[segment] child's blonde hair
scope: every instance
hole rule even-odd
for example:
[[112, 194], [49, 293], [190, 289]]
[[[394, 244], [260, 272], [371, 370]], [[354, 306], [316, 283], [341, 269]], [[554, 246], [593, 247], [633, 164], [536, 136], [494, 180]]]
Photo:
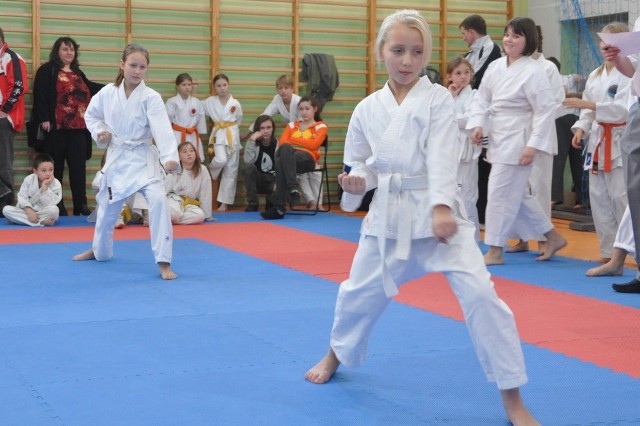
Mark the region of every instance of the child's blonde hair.
[[387, 39], [390, 28], [395, 24], [400, 23], [418, 31], [422, 37], [424, 53], [424, 61], [423, 65], [427, 64], [430, 58], [432, 49], [432, 39], [431, 32], [425, 19], [415, 10], [406, 9], [397, 11], [384, 19], [379, 30], [375, 45], [376, 58], [378, 63], [382, 63], [382, 49]]
[[293, 80], [290, 75], [284, 74], [282, 75], [276, 79], [275, 85], [277, 90], [280, 86], [288, 86], [293, 87], [294, 85]]
[[[134, 53], [139, 52], [143, 54], [147, 60], [147, 64], [151, 63], [148, 51], [141, 45], [137, 43], [129, 43], [125, 48], [122, 55], [121, 59], [124, 64], [130, 54]], [[119, 86], [122, 81], [123, 81], [124, 77], [124, 73], [121, 67], [116, 77], [115, 82], [115, 86]]]
[[[601, 32], [606, 33], [612, 33], [610, 34], [618, 33], [629, 32], [629, 27], [625, 23], [614, 21], [604, 26]], [[596, 71], [596, 76], [600, 76], [604, 72], [606, 65], [604, 62]]]

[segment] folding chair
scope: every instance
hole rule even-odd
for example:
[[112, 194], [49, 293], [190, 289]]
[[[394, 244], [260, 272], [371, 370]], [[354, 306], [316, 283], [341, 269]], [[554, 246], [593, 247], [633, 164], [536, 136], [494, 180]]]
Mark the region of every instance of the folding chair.
[[[329, 188], [329, 180], [327, 163], [328, 141], [328, 137], [326, 137], [321, 146], [323, 149], [323, 155], [321, 161], [316, 166], [315, 170], [313, 171], [298, 175], [299, 177], [308, 178], [312, 189], [316, 191], [315, 207], [314, 209], [298, 208], [293, 208], [286, 211], [286, 214], [311, 215], [315, 215], [319, 212], [328, 212], [331, 208], [331, 200]], [[323, 204], [323, 208], [320, 208], [323, 196], [323, 188], [324, 186], [327, 196], [326, 204]], [[313, 175], [319, 173], [322, 175], [318, 184]], [[318, 187], [314, 189], [314, 183]]]

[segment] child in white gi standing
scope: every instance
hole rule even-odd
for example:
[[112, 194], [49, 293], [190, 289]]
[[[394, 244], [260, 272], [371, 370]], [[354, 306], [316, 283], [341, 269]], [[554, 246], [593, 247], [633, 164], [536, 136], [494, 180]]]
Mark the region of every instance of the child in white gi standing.
[[116, 82], [106, 86], [92, 98], [85, 115], [86, 124], [99, 148], [109, 147], [107, 157], [103, 170], [104, 175], [97, 195], [98, 209], [92, 249], [75, 256], [72, 260], [109, 260], [113, 255], [113, 239], [114, 227], [126, 198], [140, 190], [149, 207], [149, 220], [152, 248], [155, 260], [158, 265], [163, 279], [173, 279], [177, 277], [171, 268], [173, 235], [171, 222], [166, 202], [163, 165], [165, 170], [170, 173], [179, 171], [179, 159], [172, 128], [160, 94], [146, 86], [144, 80], [149, 62], [148, 52], [142, 45], [131, 43], [124, 49]]
[[[620, 145], [620, 140], [623, 134], [628, 114], [628, 104], [630, 85], [630, 79], [619, 72], [611, 61], [606, 61], [589, 75], [582, 98], [569, 98], [563, 103], [569, 107], [581, 108], [579, 119], [572, 127], [574, 134], [571, 145], [578, 150], [582, 147], [582, 140], [587, 138], [587, 149], [584, 168], [589, 171], [589, 193], [592, 215], [599, 242], [600, 256], [606, 262], [612, 257], [614, 239], [628, 202]], [[605, 26], [601, 32], [614, 33], [628, 32], [628, 25], [618, 22], [614, 22]]]
[[212, 199], [211, 180], [207, 167], [201, 164], [199, 156], [191, 143], [183, 142], [178, 147], [179, 154], [182, 171], [177, 174], [168, 175], [165, 181], [168, 205], [172, 223], [177, 224], [197, 224], [206, 221], [214, 220], [211, 213], [212, 207]]
[[176, 85], [177, 95], [167, 100], [166, 105], [167, 112], [173, 128], [177, 143], [190, 142], [195, 147], [200, 159], [204, 159], [204, 150], [201, 135], [206, 135], [207, 131], [206, 119], [203, 105], [200, 100], [192, 96], [193, 88], [193, 81], [191, 76], [187, 73], [180, 73], [176, 79]]
[[566, 245], [566, 241], [557, 231], [539, 204], [529, 193], [528, 184], [534, 159], [538, 150], [552, 155], [556, 149], [555, 116], [557, 106], [549, 81], [541, 67], [531, 56], [538, 46], [536, 25], [530, 18], [522, 17], [511, 20], [505, 28], [503, 42], [506, 55], [490, 64], [479, 88], [467, 126], [472, 132], [472, 142], [481, 145], [484, 135], [488, 136], [487, 159], [492, 165], [488, 188], [488, 200], [485, 221], [485, 243], [490, 246], [485, 256], [485, 264], [490, 265], [504, 264], [503, 249], [512, 234], [512, 228], [515, 223], [525, 222], [533, 235], [543, 235], [546, 239], [543, 251], [536, 259], [541, 261], [550, 259], [555, 253]]
[[209, 115], [214, 124], [209, 141], [208, 153], [213, 156], [209, 169], [214, 180], [221, 176], [217, 199], [219, 203], [218, 211], [226, 211], [229, 205], [233, 204], [235, 197], [239, 163], [239, 152], [241, 147], [239, 129], [243, 115], [241, 104], [229, 93], [229, 78], [224, 74], [218, 74], [213, 79], [216, 95], [208, 98], [204, 101], [205, 113]]
[[62, 197], [62, 188], [60, 183], [54, 176], [54, 165], [53, 160], [48, 154], [37, 154], [33, 161], [33, 173], [26, 177], [20, 187], [16, 206], [7, 205], [3, 207], [2, 212], [7, 219], [11, 223], [33, 226], [50, 226], [54, 225], [59, 216], [59, 209], [57, 205]]
[[513, 315], [505, 303], [498, 298], [478, 247], [475, 243], [473, 225], [459, 214], [456, 174], [460, 151], [451, 147], [457, 144], [457, 126], [455, 122], [453, 100], [444, 87], [430, 83], [427, 77], [419, 78], [420, 71], [430, 58], [432, 43], [428, 26], [418, 12], [403, 10], [390, 15], [383, 21], [376, 43], [377, 58], [384, 61], [389, 75], [387, 85], [358, 104], [351, 118], [345, 144], [345, 164], [351, 168], [350, 172], [339, 175], [338, 180], [344, 191], [341, 208], [353, 211], [358, 207], [367, 190], [378, 187], [362, 226], [361, 236], [348, 279], [340, 285], [329, 351], [323, 359], [306, 373], [306, 380], [318, 384], [328, 382], [341, 363], [350, 367], [358, 365], [364, 360], [372, 327], [398, 291], [397, 286], [431, 271], [444, 272], [460, 302], [473, 343], [487, 378], [498, 383], [509, 420], [518, 425], [538, 424], [522, 403], [518, 388], [527, 381], [522, 351]]
[[465, 130], [470, 108], [476, 91], [470, 84], [473, 77], [473, 66], [464, 57], [456, 57], [447, 64], [447, 73], [448, 89], [454, 98], [455, 114], [455, 119], [459, 129], [460, 159], [458, 170], [458, 182], [462, 199], [467, 216], [476, 226], [476, 240], [479, 240], [479, 219], [476, 205], [478, 198], [478, 160], [482, 150], [480, 146], [471, 143], [469, 132]]

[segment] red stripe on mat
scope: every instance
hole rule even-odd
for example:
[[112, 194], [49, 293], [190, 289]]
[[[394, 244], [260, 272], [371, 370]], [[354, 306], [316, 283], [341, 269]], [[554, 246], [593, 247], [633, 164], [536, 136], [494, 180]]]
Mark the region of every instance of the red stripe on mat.
[[[493, 276], [497, 292], [515, 313], [521, 338], [524, 342], [541, 347], [640, 379], [640, 310], [573, 294], [557, 291]], [[191, 238], [198, 239], [279, 265], [338, 283], [347, 278], [353, 256], [357, 245], [354, 243], [267, 223], [243, 223], [174, 227], [175, 238]], [[404, 285], [396, 301], [460, 321], [463, 315], [456, 299], [442, 274], [432, 274]], [[75, 228], [48, 228], [44, 230], [29, 229], [0, 231], [0, 243], [26, 243], [90, 241], [93, 234], [93, 227]], [[115, 232], [116, 239], [121, 240], [149, 238], [148, 228], [131, 227]]]

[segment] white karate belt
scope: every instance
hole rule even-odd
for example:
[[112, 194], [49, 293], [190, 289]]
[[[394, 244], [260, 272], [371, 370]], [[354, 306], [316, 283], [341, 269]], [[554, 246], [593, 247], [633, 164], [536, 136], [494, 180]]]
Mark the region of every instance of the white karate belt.
[[387, 297], [393, 297], [398, 293], [398, 289], [386, 263], [386, 250], [389, 194], [399, 195], [399, 199], [397, 217], [397, 243], [395, 257], [404, 260], [408, 260], [411, 248], [412, 220], [412, 214], [411, 203], [408, 196], [404, 191], [411, 190], [428, 189], [428, 177], [425, 175], [410, 177], [404, 177], [398, 173], [388, 173], [379, 175], [378, 180], [377, 196], [379, 205], [382, 207], [381, 222], [381, 235], [378, 236], [378, 242], [380, 253], [382, 258], [383, 286]]

